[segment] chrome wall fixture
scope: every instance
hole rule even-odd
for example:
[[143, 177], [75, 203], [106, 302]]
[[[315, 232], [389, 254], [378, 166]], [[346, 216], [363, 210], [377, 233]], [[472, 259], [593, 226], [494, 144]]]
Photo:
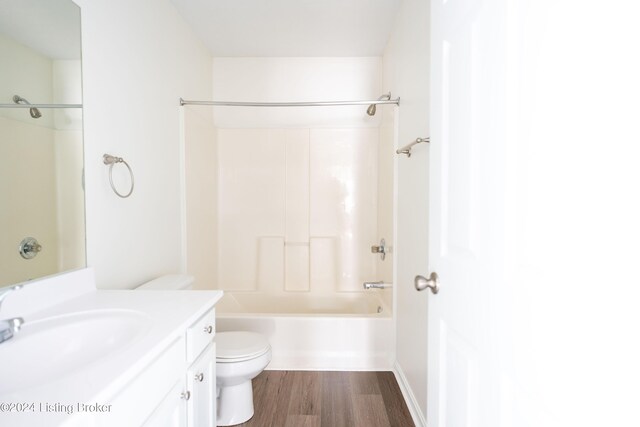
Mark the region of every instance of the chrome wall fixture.
[[389, 248], [386, 246], [386, 242], [384, 238], [383, 237], [380, 241], [379, 245], [372, 245], [371, 248], [371, 252], [375, 254], [376, 253], [380, 254], [380, 258], [384, 261], [386, 256], [386, 253], [389, 252]]
[[234, 106], [238, 107], [242, 106], [255, 107], [312, 107], [316, 106], [320, 107], [325, 106], [338, 106], [361, 105], [374, 106], [378, 104], [390, 104], [399, 105], [400, 101], [400, 98], [391, 99], [391, 93], [384, 95], [380, 98], [389, 98], [387, 99], [370, 100], [348, 101], [330, 101], [308, 102], [241, 102], [219, 101], [203, 101], [185, 100], [180, 97], [180, 106], [190, 105], [213, 106]]
[[385, 283], [382, 281], [379, 281], [375, 282], [364, 282], [362, 287], [366, 290], [375, 289], [385, 289], [390, 288], [393, 286], [390, 284]]
[[[116, 195], [122, 198], [128, 198], [132, 193], [134, 189], [134, 175], [131, 168], [128, 164], [123, 158], [114, 156], [107, 154], [103, 154], [103, 162], [105, 165], [109, 165], [109, 179], [110, 185], [112, 189]], [[127, 168], [129, 172], [131, 181], [129, 192], [125, 194], [120, 193], [116, 188], [113, 182], [112, 171], [113, 173], [113, 166], [117, 163], [123, 163]]]
[[397, 155], [398, 154], [405, 154], [408, 156], [406, 157], [411, 157], [411, 150], [414, 145], [422, 143], [427, 143], [431, 142], [429, 137], [423, 138], [418, 137], [420, 138], [417, 138], [412, 142], [408, 144], [403, 147], [396, 150]]
[[42, 249], [42, 247], [36, 239], [32, 237], [26, 237], [20, 242], [19, 247], [19, 253], [22, 258], [27, 259], [33, 259]]
[[[366, 113], [370, 116], [374, 116], [376, 112], [376, 104], [372, 104], [367, 108]], [[377, 101], [384, 100], [390, 100], [391, 98], [391, 93], [389, 92], [386, 94], [384, 94], [380, 96], [377, 100]]]
[[42, 115], [38, 108], [34, 107], [24, 98], [18, 95], [14, 95], [12, 99], [13, 99], [14, 104], [25, 105], [29, 106], [29, 111], [32, 118], [37, 119], [41, 117]]

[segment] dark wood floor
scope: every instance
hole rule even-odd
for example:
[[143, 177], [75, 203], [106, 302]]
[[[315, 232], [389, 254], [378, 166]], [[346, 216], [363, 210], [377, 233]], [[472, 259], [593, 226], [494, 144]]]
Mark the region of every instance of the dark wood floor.
[[240, 425], [250, 427], [353, 427], [410, 427], [414, 425], [393, 373], [389, 372], [334, 372], [302, 371], [265, 371], [253, 380], [255, 414], [253, 418]]

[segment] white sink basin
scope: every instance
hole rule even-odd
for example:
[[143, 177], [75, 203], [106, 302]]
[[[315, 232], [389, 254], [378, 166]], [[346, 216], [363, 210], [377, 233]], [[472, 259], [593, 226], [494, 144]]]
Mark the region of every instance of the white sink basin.
[[144, 335], [151, 325], [150, 318], [144, 313], [132, 310], [93, 310], [62, 315], [24, 323], [20, 331], [9, 340], [0, 344], [0, 394], [26, 389], [54, 381], [100, 361], [124, 348]]

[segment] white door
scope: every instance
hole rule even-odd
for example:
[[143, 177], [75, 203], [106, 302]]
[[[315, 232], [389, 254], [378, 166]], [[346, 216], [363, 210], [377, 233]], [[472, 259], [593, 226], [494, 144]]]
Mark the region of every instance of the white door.
[[[484, 48], [491, 53], [482, 43], [483, 32], [490, 32], [492, 22], [500, 17], [479, 16], [484, 2], [474, 0], [432, 1], [432, 81], [431, 124], [429, 268], [440, 277], [440, 292], [434, 295], [427, 291], [429, 321], [428, 344], [429, 351], [427, 423], [433, 427], [498, 426], [492, 423], [480, 424], [482, 406], [492, 399], [486, 395], [488, 358], [489, 307], [492, 278], [484, 261], [501, 241], [500, 216], [494, 217], [496, 207], [486, 196], [500, 197], [502, 189], [492, 175], [501, 173], [500, 166], [488, 161], [491, 151], [503, 144], [503, 139], [494, 140], [483, 132], [488, 132], [490, 110], [478, 105], [487, 100], [484, 85], [499, 86], [504, 76], [490, 74], [483, 76], [477, 66], [491, 67], [493, 63], [478, 50]], [[502, 94], [496, 93], [490, 102], [500, 104], [504, 102]]]
[[431, 2], [432, 49], [429, 270], [440, 275], [440, 293], [429, 294], [428, 377], [427, 423], [433, 427], [484, 426], [640, 426], [640, 308], [640, 280], [636, 269], [640, 261], [640, 107], [639, 13], [633, 1], [600, 2], [569, 0], [435, 0]]

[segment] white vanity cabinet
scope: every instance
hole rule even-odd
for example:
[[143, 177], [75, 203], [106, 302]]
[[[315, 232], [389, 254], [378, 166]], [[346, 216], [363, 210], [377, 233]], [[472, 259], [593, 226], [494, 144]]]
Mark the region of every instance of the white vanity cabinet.
[[215, 355], [215, 344], [213, 340], [215, 333], [215, 309], [213, 308], [186, 330], [186, 358], [190, 366], [187, 370], [186, 379], [186, 388], [189, 395], [187, 402], [187, 427], [216, 427], [216, 401], [215, 396], [216, 388]]
[[216, 384], [215, 361], [215, 343], [211, 343], [197, 361], [187, 370], [187, 384], [186, 389], [190, 392], [191, 396], [187, 403], [187, 427], [216, 427]]
[[143, 427], [182, 427], [186, 425], [187, 413], [187, 408], [184, 402], [184, 381], [179, 381], [170, 391], [160, 404], [154, 411], [144, 424]]
[[[19, 404], [35, 402], [35, 411], [0, 411], [0, 426], [22, 427], [43, 426], [86, 427], [214, 427], [216, 423], [215, 306], [223, 295], [222, 291], [208, 290], [96, 290], [92, 269], [83, 269], [41, 280], [19, 290], [2, 309], [7, 317], [24, 317], [25, 324], [19, 334], [2, 347], [1, 361], [21, 369], [37, 370], [26, 380], [20, 375], [1, 377], [0, 402]], [[43, 352], [42, 342], [61, 342]]]
[[183, 364], [186, 368], [178, 380], [154, 409], [151, 415], [142, 426], [146, 427], [216, 427], [216, 399], [215, 344], [213, 340], [215, 333], [215, 311], [213, 307], [186, 329], [184, 340]]

